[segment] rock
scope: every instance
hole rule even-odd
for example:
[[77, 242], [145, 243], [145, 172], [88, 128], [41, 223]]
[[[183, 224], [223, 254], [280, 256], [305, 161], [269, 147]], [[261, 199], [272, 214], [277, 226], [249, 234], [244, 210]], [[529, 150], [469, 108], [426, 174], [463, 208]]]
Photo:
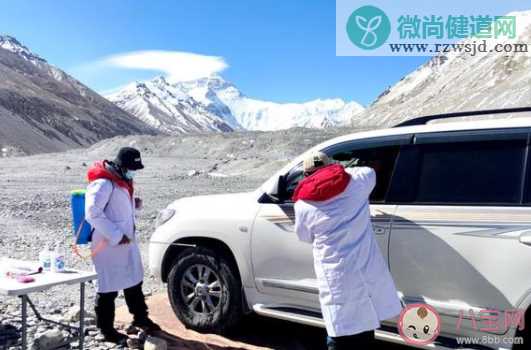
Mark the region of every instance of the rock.
[[148, 337], [145, 342], [144, 346], [144, 350], [167, 350], [167, 345], [166, 341], [160, 338], [154, 337]]
[[200, 172], [197, 170], [191, 170], [186, 174], [190, 177], [192, 177], [200, 175]]
[[85, 330], [90, 331], [97, 331], [97, 326], [96, 328], [95, 324], [90, 324], [92, 325], [87, 325], [85, 328]]
[[94, 317], [86, 316], [85, 319], [85, 323], [84, 321], [85, 326], [92, 326], [96, 324], [96, 319]]
[[41, 334], [36, 334], [32, 349], [37, 350], [54, 348], [64, 342], [64, 338], [61, 331], [57, 329], [53, 329], [45, 332]]
[[110, 342], [103, 342], [104, 347], [105, 349], [109, 349], [116, 348], [117, 346], [117, 344]]
[[133, 338], [129, 338], [128, 340], [127, 338], [127, 347], [131, 349], [142, 349], [142, 344], [140, 340], [138, 339]]
[[0, 349], [16, 344], [20, 336], [20, 333], [16, 327], [12, 325], [8, 324], [9, 325], [4, 325], [0, 326]]
[[[63, 319], [67, 322], [73, 323], [75, 322], [79, 322], [80, 318], [80, 311], [79, 307], [75, 306], [73, 306], [65, 313]], [[94, 315], [86, 310], [85, 311], [84, 315], [85, 317], [85, 324], [95, 324], [95, 319]]]

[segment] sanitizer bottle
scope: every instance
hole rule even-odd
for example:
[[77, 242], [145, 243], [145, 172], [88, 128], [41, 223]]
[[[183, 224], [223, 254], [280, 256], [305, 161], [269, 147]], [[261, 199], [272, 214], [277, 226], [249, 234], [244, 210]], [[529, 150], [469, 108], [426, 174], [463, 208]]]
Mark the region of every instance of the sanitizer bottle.
[[51, 253], [48, 246], [46, 246], [39, 254], [39, 262], [44, 271], [50, 271], [51, 269], [51, 257], [50, 253]]
[[59, 245], [57, 245], [54, 250], [52, 254], [52, 260], [51, 258], [52, 266], [52, 272], [64, 272], [65, 270], [65, 252], [63, 248]]

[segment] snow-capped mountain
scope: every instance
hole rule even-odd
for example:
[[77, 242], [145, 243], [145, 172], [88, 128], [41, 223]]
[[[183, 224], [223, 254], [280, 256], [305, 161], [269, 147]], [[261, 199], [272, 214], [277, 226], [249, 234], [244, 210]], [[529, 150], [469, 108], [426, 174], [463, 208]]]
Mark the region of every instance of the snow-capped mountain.
[[361, 112], [364, 108], [356, 102], [345, 103], [342, 99], [320, 99], [304, 103], [278, 103], [254, 99], [246, 96], [235, 86], [217, 75], [189, 82], [183, 82], [178, 84], [184, 92], [212, 108], [221, 106], [220, 110], [224, 111], [223, 117], [233, 124], [236, 123], [241, 127], [248, 130], [277, 130], [295, 127], [321, 128], [346, 125], [350, 124], [350, 118], [353, 114]]
[[11, 154], [28, 154], [55, 151], [62, 151], [76, 147], [88, 146], [102, 139], [119, 135], [142, 134], [156, 134], [156, 130], [141, 122], [102, 97], [28, 49], [13, 37], [0, 35], [0, 157]]
[[208, 131], [213, 130], [219, 131], [236, 130], [277, 130], [295, 127], [322, 128], [336, 126], [350, 125], [351, 117], [363, 111], [363, 107], [355, 102], [346, 103], [340, 99], [317, 100], [304, 103], [277, 103], [253, 99], [246, 96], [233, 84], [217, 75], [187, 82], [170, 83], [162, 77], [146, 82], [132, 84], [117, 93], [107, 96], [109, 100], [138, 117], [138, 118], [152, 126], [168, 132]]
[[157, 129], [170, 134], [194, 132], [216, 131], [221, 132], [233, 131], [233, 128], [224, 119], [190, 96], [186, 95], [179, 87], [170, 84], [162, 76], [149, 81], [130, 84], [120, 91], [106, 97], [111, 101], [149, 125]]
[[[493, 39], [487, 40], [488, 50], [498, 43], [524, 43], [528, 45], [528, 52], [513, 53], [484, 53], [473, 56], [468, 53], [454, 53], [436, 56], [413, 72], [403, 78], [397, 83], [382, 93], [372, 105], [363, 113], [353, 116], [353, 126], [391, 126], [413, 117], [447, 112], [531, 106], [531, 11], [509, 13], [508, 16], [516, 16], [516, 39], [502, 41]], [[469, 38], [462, 43], [474, 41]], [[507, 117], [517, 117], [517, 115]]]

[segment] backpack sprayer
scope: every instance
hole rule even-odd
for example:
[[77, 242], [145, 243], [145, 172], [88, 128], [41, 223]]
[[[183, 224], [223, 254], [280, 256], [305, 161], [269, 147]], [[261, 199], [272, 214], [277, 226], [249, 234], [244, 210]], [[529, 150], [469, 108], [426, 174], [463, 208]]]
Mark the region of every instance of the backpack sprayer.
[[[91, 248], [91, 254], [83, 254], [81, 251], [80, 246], [85, 246], [92, 242], [92, 236], [94, 232], [94, 228], [90, 224], [85, 217], [85, 200], [86, 190], [82, 189], [78, 190], [71, 191], [72, 224], [75, 241], [72, 245], [72, 249], [73, 253], [84, 260], [95, 256], [108, 245], [107, 241], [102, 241], [95, 246]], [[108, 202], [104, 209], [105, 210], [107, 208]]]
[[88, 244], [92, 239], [93, 229], [89, 223], [85, 219], [85, 198], [86, 190], [83, 189], [79, 190], [75, 190], [71, 192], [71, 203], [73, 223], [73, 227], [76, 245]]

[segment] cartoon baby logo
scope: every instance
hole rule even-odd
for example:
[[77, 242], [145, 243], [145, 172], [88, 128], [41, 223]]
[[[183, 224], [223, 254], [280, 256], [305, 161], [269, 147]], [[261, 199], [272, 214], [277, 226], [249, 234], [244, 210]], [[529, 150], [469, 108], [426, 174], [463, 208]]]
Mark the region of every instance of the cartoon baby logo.
[[426, 345], [431, 343], [439, 336], [441, 319], [439, 315], [435, 309], [429, 305], [425, 304], [411, 304], [403, 309], [399, 317], [398, 328], [401, 336], [408, 344], [415, 345]]

